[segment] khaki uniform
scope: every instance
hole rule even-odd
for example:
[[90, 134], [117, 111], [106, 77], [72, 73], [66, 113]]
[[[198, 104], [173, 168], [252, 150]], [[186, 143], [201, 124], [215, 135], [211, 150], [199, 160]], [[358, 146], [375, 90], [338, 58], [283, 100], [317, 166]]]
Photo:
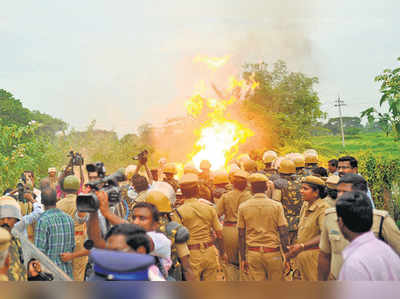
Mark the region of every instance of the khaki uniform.
[[218, 216], [224, 215], [223, 234], [224, 245], [225, 251], [228, 257], [228, 264], [224, 266], [225, 277], [227, 281], [239, 281], [239, 245], [237, 225], [238, 213], [238, 209], [241, 204], [251, 198], [253, 196], [247, 191], [234, 190], [224, 194], [216, 203], [217, 212]]
[[12, 237], [10, 247], [9, 246], [10, 265], [8, 273], [8, 280], [11, 281], [27, 281], [27, 273], [26, 268], [24, 264], [24, 260], [21, 243], [19, 239], [13, 236]]
[[203, 280], [213, 281], [217, 280], [218, 268], [218, 261], [216, 249], [212, 242], [211, 229], [217, 232], [222, 232], [222, 226], [218, 219], [215, 208], [200, 202], [195, 198], [185, 199], [184, 204], [177, 208], [172, 216], [173, 220], [184, 225], [190, 231], [190, 238], [187, 243], [190, 251], [190, 262], [195, 276], [198, 281]]
[[[324, 222], [325, 211], [329, 208], [328, 204], [321, 199], [318, 199], [310, 206], [308, 202], [304, 202], [303, 206], [300, 213], [300, 219], [297, 237], [297, 243], [304, 243], [316, 237], [321, 234]], [[312, 281], [318, 281], [318, 259], [319, 249], [317, 245], [314, 249], [310, 249], [299, 253], [295, 259], [295, 264], [300, 273], [303, 280]]]
[[336, 204], [336, 200], [332, 199], [329, 195], [327, 196], [323, 199], [327, 204], [328, 204], [330, 208], [335, 208]]
[[[324, 222], [319, 246], [321, 251], [331, 256], [331, 268], [330, 279], [335, 279], [337, 278], [343, 263], [342, 252], [343, 250], [349, 243], [342, 234], [337, 223], [337, 216], [335, 208], [326, 209], [325, 216], [325, 220]], [[381, 221], [383, 218], [382, 229], [382, 236], [387, 244], [390, 245], [395, 252], [400, 256], [400, 232], [396, 224], [387, 211], [373, 209], [373, 224], [371, 229], [379, 239], [379, 234]]]
[[[76, 202], [76, 195], [72, 194], [67, 194], [66, 197], [57, 202], [57, 208], [58, 208], [70, 216], [74, 219], [77, 211]], [[73, 276], [75, 281], [83, 281], [85, 273], [86, 266], [88, 262], [88, 256], [82, 256], [84, 257], [79, 257], [72, 260]], [[84, 249], [84, 243], [87, 238], [86, 229], [86, 224], [80, 224], [75, 221], [75, 251], [80, 251]]]
[[[247, 260], [249, 267], [249, 279], [257, 281], [270, 280], [282, 280], [283, 276], [283, 260], [279, 249], [281, 244], [278, 227], [288, 225], [285, 217], [283, 208], [281, 204], [270, 199], [264, 193], [258, 193], [239, 206], [238, 213], [238, 223], [237, 227], [241, 229], [245, 229], [246, 234], [247, 256]], [[267, 249], [271, 252], [265, 252], [264, 249]]]

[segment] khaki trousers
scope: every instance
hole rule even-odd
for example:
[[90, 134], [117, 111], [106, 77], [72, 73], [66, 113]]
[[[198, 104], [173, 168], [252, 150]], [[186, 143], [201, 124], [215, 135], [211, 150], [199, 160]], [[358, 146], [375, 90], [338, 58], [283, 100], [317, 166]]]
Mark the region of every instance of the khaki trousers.
[[279, 251], [267, 253], [247, 250], [247, 258], [249, 269], [248, 279], [255, 281], [274, 280], [276, 281], [283, 280], [283, 273], [284, 267], [281, 253]]
[[197, 281], [217, 281], [219, 266], [218, 259], [215, 246], [212, 246], [207, 248], [194, 249], [190, 250], [190, 263]]
[[227, 281], [240, 281], [239, 262], [239, 248], [238, 231], [235, 226], [224, 226], [222, 232], [223, 234], [224, 248], [228, 258], [228, 264], [223, 264], [222, 268], [224, 272], [226, 282]]
[[299, 253], [295, 259], [295, 266], [297, 270], [299, 270], [301, 276], [301, 280], [312, 281], [318, 281], [318, 260], [319, 250], [317, 249], [310, 249], [312, 250], [307, 250], [300, 253]]
[[[88, 262], [88, 256], [84, 256], [82, 257], [76, 258], [72, 260], [73, 276], [75, 281], [84, 281], [84, 278], [86, 266]], [[75, 234], [75, 251], [79, 251], [83, 249], [84, 249], [83, 245], [86, 238], [86, 235], [81, 235]]]

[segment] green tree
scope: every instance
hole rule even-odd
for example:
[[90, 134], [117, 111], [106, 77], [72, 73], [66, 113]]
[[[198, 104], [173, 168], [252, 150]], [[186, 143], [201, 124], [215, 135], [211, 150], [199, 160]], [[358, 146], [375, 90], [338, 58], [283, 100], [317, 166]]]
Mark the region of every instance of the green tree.
[[242, 113], [253, 125], [256, 129], [257, 134], [257, 139], [262, 140], [263, 146], [267, 147], [276, 146], [288, 146], [303, 147], [308, 141], [312, 131], [316, 126], [318, 119], [324, 118], [325, 114], [320, 109], [320, 100], [314, 87], [318, 82], [318, 78], [314, 77], [309, 77], [302, 73], [298, 72], [289, 72], [286, 63], [282, 61], [277, 61], [270, 70], [266, 63], [250, 64], [245, 65], [243, 75], [244, 79], [249, 81], [254, 80], [259, 83], [259, 87], [255, 90], [254, 94], [246, 98], [242, 104]]
[[15, 125], [18, 126], [26, 126], [33, 122], [38, 123], [38, 127], [35, 131], [35, 134], [38, 134], [53, 137], [57, 132], [67, 130], [67, 124], [63, 121], [59, 119], [53, 117], [47, 114], [36, 111], [31, 111], [23, 106], [20, 100], [14, 98], [12, 94], [3, 89], [0, 89], [0, 124], [7, 126]]
[[28, 108], [24, 108], [20, 100], [14, 98], [12, 94], [3, 89], [0, 89], [0, 121], [2, 125], [11, 125], [24, 126], [28, 125], [31, 120], [32, 120], [31, 113]]
[[[363, 126], [361, 123], [361, 118], [357, 117], [342, 117], [344, 132], [346, 134], [350, 135], [354, 135], [358, 133], [365, 128]], [[326, 124], [323, 126], [328, 129], [334, 134], [340, 134], [340, 119], [338, 118], [330, 118]]]
[[[379, 104], [381, 107], [383, 103], [387, 103], [389, 106], [388, 112], [384, 113], [379, 112], [375, 108], [371, 107], [365, 110], [361, 113], [361, 117], [366, 117], [370, 123], [371, 123], [377, 120], [381, 128], [385, 131], [386, 135], [393, 134], [396, 141], [400, 141], [400, 67], [392, 70], [390, 69], [385, 69], [382, 74], [375, 77], [375, 81], [381, 83], [380, 90], [382, 94]], [[396, 60], [400, 61], [400, 57]]]

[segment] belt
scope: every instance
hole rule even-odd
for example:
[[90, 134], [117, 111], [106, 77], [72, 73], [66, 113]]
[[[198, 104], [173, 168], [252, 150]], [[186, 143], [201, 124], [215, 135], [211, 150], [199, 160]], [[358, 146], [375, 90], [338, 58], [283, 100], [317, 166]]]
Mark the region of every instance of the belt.
[[83, 231], [75, 231], [75, 235], [83, 235], [86, 233]]
[[207, 242], [209, 243], [204, 243], [194, 244], [188, 245], [188, 249], [191, 250], [198, 250], [203, 246], [204, 249], [206, 249], [214, 245], [214, 243], [212, 242]]
[[223, 225], [223, 226], [234, 227], [237, 225], [237, 222], [232, 222], [226, 221], [228, 222], [224, 222]]
[[252, 247], [254, 246], [250, 246], [246, 248], [251, 251], [255, 251], [259, 252], [261, 251], [265, 253], [273, 252], [277, 252], [281, 249], [279, 248], [272, 248], [260, 246]]
[[319, 250], [319, 248], [320, 250], [319, 245], [316, 245], [312, 247], [307, 249], [306, 251], [309, 250]]

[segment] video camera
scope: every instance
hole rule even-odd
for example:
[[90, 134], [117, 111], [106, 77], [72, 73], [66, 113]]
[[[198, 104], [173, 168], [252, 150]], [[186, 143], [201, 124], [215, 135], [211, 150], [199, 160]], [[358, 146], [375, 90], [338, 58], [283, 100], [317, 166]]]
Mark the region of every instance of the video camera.
[[[118, 183], [119, 182], [126, 180], [124, 172], [120, 170], [109, 176], [104, 177], [100, 179], [86, 184], [88, 186], [93, 190], [97, 191], [101, 190], [106, 192], [108, 196], [109, 205], [113, 206], [119, 203], [121, 196], [121, 192]], [[77, 197], [77, 208], [79, 212], [90, 212], [88, 213], [96, 212], [99, 208], [99, 201], [94, 191], [87, 194], [80, 193]]]
[[131, 159], [136, 160], [142, 161], [145, 160], [147, 161], [148, 151], [145, 149], [136, 156], [135, 156]]
[[84, 164], [84, 160], [81, 154], [77, 152], [75, 152], [71, 150], [67, 156], [68, 157], [70, 157], [70, 160], [69, 165], [72, 166], [82, 166]]
[[86, 167], [87, 172], [97, 172], [98, 176], [98, 177], [103, 178], [105, 177], [106, 170], [103, 162], [97, 162], [93, 164], [87, 164]]
[[27, 180], [24, 173], [22, 173], [16, 187], [17, 187], [18, 193], [17, 200], [22, 202], [26, 204], [26, 200], [24, 196], [25, 193], [30, 193], [34, 195], [34, 197], [36, 197], [27, 185]]

